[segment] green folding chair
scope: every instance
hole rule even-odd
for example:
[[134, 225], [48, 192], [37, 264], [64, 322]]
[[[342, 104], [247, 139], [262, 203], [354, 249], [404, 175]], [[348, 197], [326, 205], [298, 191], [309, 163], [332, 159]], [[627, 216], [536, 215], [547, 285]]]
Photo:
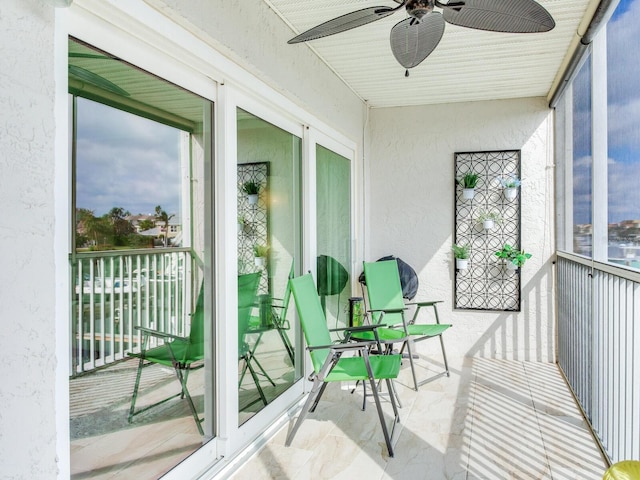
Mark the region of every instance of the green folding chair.
[[[186, 399], [200, 434], [204, 435], [199, 416], [187, 387], [187, 380], [190, 371], [205, 366], [201, 364], [193, 366], [204, 359], [204, 300], [203, 287], [201, 287], [195, 310], [192, 314], [189, 337], [182, 337], [139, 326], [134, 327], [143, 334], [143, 339], [140, 353], [129, 353], [130, 356], [139, 358], [137, 373], [128, 416], [128, 423], [132, 422], [134, 416], [179, 396]], [[174, 368], [176, 376], [181, 386], [180, 392], [153, 404], [136, 411], [135, 406], [138, 394], [142, 370], [145, 363], [150, 364], [160, 364]], [[165, 344], [152, 348], [148, 348], [151, 336], [163, 340]]]
[[254, 354], [260, 342], [263, 334], [275, 329], [278, 333], [293, 366], [295, 363], [295, 356], [293, 346], [288, 336], [287, 332], [290, 328], [290, 324], [286, 317], [287, 315], [290, 298], [290, 289], [289, 280], [293, 278], [294, 274], [294, 264], [292, 262], [289, 274], [286, 283], [283, 298], [273, 298], [268, 295], [258, 296], [259, 301], [258, 304], [259, 315], [252, 315], [249, 322], [249, 329], [248, 333], [257, 333], [258, 337], [255, 342], [253, 348]]
[[[368, 301], [373, 323], [382, 325], [401, 332], [403, 336], [408, 337], [403, 343], [401, 354], [407, 348], [415, 388], [416, 392], [419, 386], [445, 375], [450, 376], [442, 334], [452, 325], [448, 324], [440, 324], [436, 305], [442, 301], [414, 302], [405, 304], [402, 293], [402, 289], [397, 262], [393, 260], [372, 262], [364, 262], [364, 270]], [[438, 337], [440, 341], [445, 370], [420, 382], [417, 381], [413, 355], [412, 343]], [[433, 307], [436, 324], [421, 324], [415, 323], [422, 307]], [[415, 305], [416, 309], [412, 318], [408, 323], [404, 315], [408, 305]], [[392, 337], [386, 328], [378, 331], [381, 338]]]
[[[392, 440], [396, 424], [399, 423], [399, 415], [395, 400], [395, 394], [392, 380], [396, 378], [400, 369], [401, 355], [369, 355], [369, 349], [378, 342], [374, 341], [349, 343], [351, 332], [367, 330], [375, 332], [378, 326], [353, 327], [345, 329], [345, 338], [342, 343], [332, 343], [330, 333], [317, 291], [311, 275], [307, 274], [291, 280], [291, 288], [314, 369], [312, 389], [292, 429], [287, 437], [285, 445], [290, 446], [295, 435], [308, 413], [314, 411], [326, 387], [329, 382], [358, 381], [369, 381], [386, 444], [390, 457], [394, 456]], [[393, 426], [390, 433], [384, 418], [377, 383], [382, 380], [386, 382], [394, 415]], [[343, 356], [345, 352], [355, 353], [357, 356]]]
[[267, 405], [267, 400], [263, 390], [260, 384], [259, 378], [253, 364], [255, 363], [263, 374], [274, 387], [275, 384], [253, 355], [253, 350], [246, 340], [246, 336], [249, 331], [249, 327], [252, 311], [255, 305], [256, 296], [261, 274], [259, 271], [254, 273], [239, 275], [238, 278], [238, 352], [239, 360], [244, 362], [239, 382], [240, 387], [246, 370], [249, 370], [259, 395], [264, 405]]

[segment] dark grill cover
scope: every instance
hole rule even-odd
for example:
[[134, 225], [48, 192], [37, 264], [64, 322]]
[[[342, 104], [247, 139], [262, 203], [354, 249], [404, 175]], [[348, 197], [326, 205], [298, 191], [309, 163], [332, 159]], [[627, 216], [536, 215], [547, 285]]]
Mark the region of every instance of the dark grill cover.
[[[391, 255], [380, 258], [376, 261], [396, 260], [397, 261], [403, 295], [404, 299], [411, 300], [416, 296], [418, 290], [419, 284], [418, 276], [413, 268], [399, 258]], [[363, 271], [359, 277], [359, 282], [364, 285], [366, 285], [364, 273]]]

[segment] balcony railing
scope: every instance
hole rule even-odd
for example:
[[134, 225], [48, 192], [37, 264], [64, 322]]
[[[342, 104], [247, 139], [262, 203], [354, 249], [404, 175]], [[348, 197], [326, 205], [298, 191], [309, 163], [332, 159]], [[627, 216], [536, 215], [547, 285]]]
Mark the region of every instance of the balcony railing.
[[640, 351], [637, 347], [640, 343], [640, 274], [628, 270], [566, 254], [559, 254], [558, 263], [558, 362], [609, 459], [613, 462], [629, 459], [640, 459]]
[[188, 248], [75, 253], [71, 260], [73, 276], [72, 283], [71, 355], [70, 375], [74, 376], [117, 361], [126, 358], [128, 352], [139, 351], [142, 339], [135, 327], [142, 326], [181, 336], [188, 333], [188, 320], [191, 307], [193, 271], [196, 267]]

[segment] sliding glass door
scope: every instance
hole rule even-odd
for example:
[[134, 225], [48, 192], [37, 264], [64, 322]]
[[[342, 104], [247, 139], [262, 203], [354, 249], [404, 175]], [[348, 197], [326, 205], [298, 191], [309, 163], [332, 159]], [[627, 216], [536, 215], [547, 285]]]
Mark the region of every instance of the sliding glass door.
[[91, 478], [109, 475], [156, 479], [211, 440], [215, 432], [213, 327], [212, 266], [204, 264], [212, 249], [210, 232], [212, 213], [211, 192], [204, 187], [211, 184], [212, 102], [80, 42], [69, 40], [69, 94], [72, 128], [72, 247], [69, 252], [71, 277], [70, 360], [69, 366], [71, 470], [73, 478]]
[[238, 319], [238, 348], [239, 424], [243, 423], [271, 402], [301, 378], [301, 368], [295, 364], [297, 331], [293, 303], [289, 298], [288, 279], [300, 270], [301, 248], [300, 208], [301, 202], [301, 139], [246, 111], [237, 109], [237, 193]]
[[351, 186], [351, 164], [348, 159], [318, 144], [316, 150], [317, 264], [317, 289], [330, 327], [335, 328], [348, 324], [349, 300], [351, 289]]

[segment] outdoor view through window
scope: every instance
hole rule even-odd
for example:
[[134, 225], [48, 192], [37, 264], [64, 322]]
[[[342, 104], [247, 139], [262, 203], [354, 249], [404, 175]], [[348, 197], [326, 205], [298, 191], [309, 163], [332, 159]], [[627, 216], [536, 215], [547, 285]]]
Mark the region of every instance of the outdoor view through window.
[[82, 98], [77, 98], [76, 176], [76, 236], [75, 243], [77, 251], [141, 248], [157, 246], [179, 246], [181, 239], [180, 193], [181, 143], [181, 130], [133, 114]]
[[[592, 185], [606, 186], [607, 202], [608, 261], [634, 268], [640, 268], [640, 191], [637, 187], [637, 180], [640, 175], [640, 90], [634, 87], [640, 83], [640, 51], [637, 47], [640, 36], [640, 24], [636, 21], [640, 13], [640, 0], [621, 0], [599, 41], [606, 40], [606, 72], [591, 67], [590, 62], [595, 53], [587, 59], [574, 83], [573, 98], [573, 152], [573, 195], [574, 251], [579, 254], [591, 257], [593, 253], [593, 207]], [[593, 178], [592, 138], [606, 136], [607, 152], [607, 178]], [[602, 100], [606, 92], [607, 117], [594, 116], [591, 105]], [[591, 78], [605, 78], [607, 90], [603, 92], [591, 91]]]

